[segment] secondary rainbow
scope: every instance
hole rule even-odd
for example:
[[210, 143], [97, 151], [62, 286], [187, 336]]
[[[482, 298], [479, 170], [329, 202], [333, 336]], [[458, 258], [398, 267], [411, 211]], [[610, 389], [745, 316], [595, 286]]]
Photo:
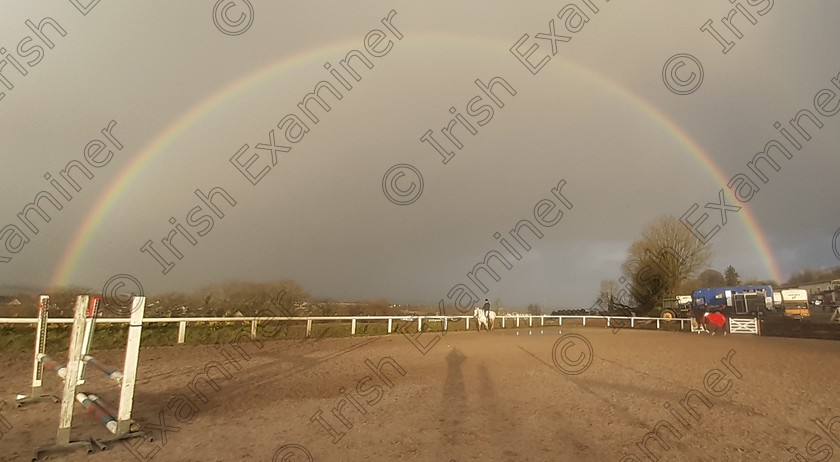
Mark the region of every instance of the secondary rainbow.
[[[183, 133], [199, 123], [203, 117], [248, 89], [291, 69], [320, 61], [325, 57], [350, 50], [358, 46], [357, 39], [336, 42], [317, 48], [303, 51], [265, 66], [222, 88], [185, 112], [161, 131], [157, 136], [142, 147], [139, 152], [111, 181], [89, 210], [81, 225], [74, 233], [51, 278], [50, 287], [58, 287], [69, 283], [80, 260], [89, 247], [104, 220], [130, 188], [135, 178], [165, 152], [167, 147]], [[661, 125], [707, 169], [718, 184], [727, 185], [727, 178], [721, 169], [693, 138], [657, 108], [624, 87], [577, 63], [562, 61], [562, 67], [584, 74], [588, 79], [596, 81], [639, 108], [654, 121]], [[781, 281], [781, 273], [766, 238], [762, 233], [756, 218], [748, 206], [742, 205], [742, 210], [737, 214], [742, 218], [758, 252], [771, 275], [776, 281]], [[493, 45], [492, 51], [506, 50], [510, 45], [499, 41], [481, 40], [471, 37], [456, 37], [455, 41], [452, 36], [427, 35], [414, 38], [412, 45], [400, 43], [400, 47], [427, 45], [439, 42], [449, 47], [454, 43], [468, 44], [485, 48]], [[731, 197], [731, 192], [724, 188]]]

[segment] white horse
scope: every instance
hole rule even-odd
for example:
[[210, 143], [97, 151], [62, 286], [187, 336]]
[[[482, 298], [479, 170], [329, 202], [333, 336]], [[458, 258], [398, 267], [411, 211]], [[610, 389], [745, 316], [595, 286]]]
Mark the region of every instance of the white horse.
[[476, 320], [477, 328], [480, 332], [482, 325], [486, 329], [492, 331], [494, 326], [496, 315], [494, 311], [489, 311], [489, 325], [483, 309], [479, 307], [475, 307], [474, 316]]

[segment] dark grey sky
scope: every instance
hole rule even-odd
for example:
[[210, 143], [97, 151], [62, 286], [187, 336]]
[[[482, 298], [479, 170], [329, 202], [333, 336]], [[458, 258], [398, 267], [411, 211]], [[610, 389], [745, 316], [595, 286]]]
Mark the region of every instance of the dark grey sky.
[[[625, 251], [647, 222], [666, 213], [680, 217], [694, 203], [718, 202], [718, 190], [727, 190], [727, 203], [743, 206], [711, 240], [716, 270], [733, 264], [743, 277], [774, 278], [773, 260], [782, 279], [804, 267], [837, 266], [831, 240], [840, 224], [837, 199], [838, 118], [829, 115], [838, 102], [840, 63], [836, 53], [838, 5], [832, 2], [747, 4], [732, 20], [740, 39], [721, 21], [734, 6], [724, 2], [577, 2], [588, 22], [552, 2], [530, 2], [529, 7], [481, 2], [338, 2], [326, 5], [252, 1], [222, 2], [214, 15], [214, 2], [100, 2], [84, 15], [70, 2], [6, 5], [0, 21], [0, 93], [0, 136], [4, 162], [0, 208], [0, 282], [45, 287], [56, 282], [101, 288], [113, 275], [129, 274], [148, 292], [184, 290], [222, 279], [296, 279], [314, 294], [352, 300], [380, 296], [399, 302], [436, 303], [462, 282], [482, 298], [501, 299], [505, 305], [589, 306], [602, 279], [618, 279]], [[506, 252], [495, 232], [517, 247], [508, 231], [525, 218], [535, 223], [543, 238], [520, 232], [531, 249], [519, 248], [509, 270], [494, 262], [500, 282], [481, 272], [487, 294], [471, 283], [468, 273], [492, 251]], [[383, 192], [383, 175], [397, 164], [409, 164], [424, 177], [422, 194], [410, 205], [393, 205]], [[746, 165], [773, 139], [788, 144], [791, 160], [774, 151], [780, 171], [761, 163], [765, 184]], [[332, 110], [306, 105], [320, 121], [314, 124], [297, 104], [323, 80], [342, 93], [340, 101], [320, 91]], [[738, 203], [725, 183], [742, 172], [760, 189], [745, 203]], [[534, 206], [550, 198], [565, 215], [553, 227], [536, 224]], [[678, 53], [692, 55], [703, 67], [703, 83], [691, 84], [691, 61], [683, 56], [665, 74], [677, 94], [662, 81], [665, 63]], [[251, 175], [271, 167], [254, 186], [229, 161], [245, 145], [240, 164], [256, 154]], [[535, 46], [530, 63], [551, 57], [534, 76], [510, 50], [525, 33], [520, 52]], [[193, 193], [218, 187], [237, 202], [231, 207], [215, 194], [216, 214]], [[815, 114], [823, 128], [799, 119], [810, 140], [788, 123], [804, 108]], [[289, 113], [304, 121], [309, 131], [296, 143], [286, 143], [291, 127]], [[36, 235], [18, 216], [35, 198], [51, 220], [45, 223], [31, 207], [25, 216], [39, 230]], [[70, 169], [80, 192], [60, 176], [71, 160], [81, 162], [94, 178]], [[455, 155], [446, 164], [430, 144], [419, 141], [426, 131]], [[494, 85], [495, 102], [477, 87], [501, 76], [516, 94]], [[368, 70], [358, 57], [350, 61], [358, 81], [339, 62], [356, 49], [374, 66]], [[451, 130], [463, 147], [456, 148], [440, 130], [460, 115], [476, 134], [459, 121]], [[161, 258], [175, 264], [168, 272], [142, 246], [150, 239]], [[802, 147], [797, 151], [773, 125], [777, 120]], [[562, 180], [571, 211], [551, 191]], [[276, 162], [264, 148], [273, 129], [277, 147]], [[393, 184], [406, 190], [412, 181], [403, 168]], [[703, 233], [721, 221], [719, 212], [711, 208]], [[100, 131], [110, 123], [120, 150]], [[181, 260], [160, 241], [175, 229], [171, 242]], [[534, 38], [549, 33], [552, 19], [557, 42]], [[50, 193], [62, 208], [56, 211], [40, 192]], [[756, 244], [758, 234], [768, 242], [767, 255]], [[323, 67], [328, 63], [352, 90]], [[48, 173], [72, 200], [43, 177]]]

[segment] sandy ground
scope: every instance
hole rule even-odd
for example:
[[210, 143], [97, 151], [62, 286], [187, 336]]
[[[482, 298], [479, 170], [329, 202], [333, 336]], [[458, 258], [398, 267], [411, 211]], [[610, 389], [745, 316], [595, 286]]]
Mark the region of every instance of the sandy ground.
[[[70, 454], [56, 460], [265, 461], [355, 461], [372, 460], [463, 461], [668, 460], [687, 461], [738, 460], [791, 461], [798, 451], [803, 460], [840, 460], [840, 348], [832, 341], [759, 337], [747, 335], [711, 336], [674, 332], [638, 331], [563, 326], [561, 335], [558, 327], [482, 332], [453, 332], [442, 337], [425, 352], [404, 335], [312, 341], [267, 341], [255, 346], [245, 339], [238, 346], [165, 347], [142, 349], [134, 412], [155, 441], [135, 440], [133, 449], [118, 443], [104, 452]], [[14, 394], [27, 390], [32, 357], [6, 358], [0, 376], [0, 399], [5, 401], [0, 420], [0, 460], [29, 460], [37, 447], [53, 442], [58, 418], [58, 405], [48, 402], [15, 409]], [[77, 407], [75, 438], [104, 437], [108, 433]], [[95, 391], [115, 405], [118, 391], [92, 370], [84, 390]], [[116, 365], [123, 363], [120, 350], [96, 353], [102, 361]], [[47, 376], [47, 390], [59, 395], [60, 385], [54, 376]], [[218, 390], [200, 376], [208, 365]], [[427, 346], [438, 334], [426, 334], [413, 341]], [[834, 421], [825, 433], [815, 419], [827, 425]]]

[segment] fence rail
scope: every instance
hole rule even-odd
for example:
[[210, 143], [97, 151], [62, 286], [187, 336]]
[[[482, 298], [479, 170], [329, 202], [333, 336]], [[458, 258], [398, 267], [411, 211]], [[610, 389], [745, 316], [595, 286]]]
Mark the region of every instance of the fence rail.
[[[408, 323], [416, 323], [418, 332], [422, 332], [424, 324], [443, 323], [443, 330], [448, 330], [448, 323], [464, 321], [466, 330], [470, 328], [470, 323], [476, 321], [473, 316], [465, 316], [421, 315], [423, 316], [338, 316], [280, 317], [220, 317], [144, 318], [143, 324], [179, 324], [178, 343], [184, 343], [187, 323], [250, 323], [252, 337], [256, 337], [259, 322], [306, 322], [306, 338], [311, 336], [313, 323], [331, 321], [350, 321], [351, 335], [356, 335], [358, 321], [388, 321], [388, 334], [394, 333], [394, 321], [405, 322], [404, 332], [408, 327]], [[546, 321], [557, 320], [557, 325], [562, 326], [565, 320], [580, 319], [583, 326], [587, 326], [587, 321], [598, 320], [606, 321], [606, 327], [623, 328], [628, 326], [634, 328], [638, 324], [656, 324], [656, 329], [660, 329], [663, 323], [668, 324], [679, 323], [681, 331], [686, 323], [690, 323], [690, 318], [670, 318], [576, 315], [529, 315], [509, 316], [497, 316], [496, 321], [502, 328], [514, 327], [519, 328], [527, 321], [527, 327], [545, 327]], [[0, 325], [17, 324], [37, 325], [37, 318], [0, 318]], [[96, 324], [129, 324], [130, 318], [96, 318]], [[47, 322], [51, 324], [72, 324], [73, 318], [49, 318]]]

